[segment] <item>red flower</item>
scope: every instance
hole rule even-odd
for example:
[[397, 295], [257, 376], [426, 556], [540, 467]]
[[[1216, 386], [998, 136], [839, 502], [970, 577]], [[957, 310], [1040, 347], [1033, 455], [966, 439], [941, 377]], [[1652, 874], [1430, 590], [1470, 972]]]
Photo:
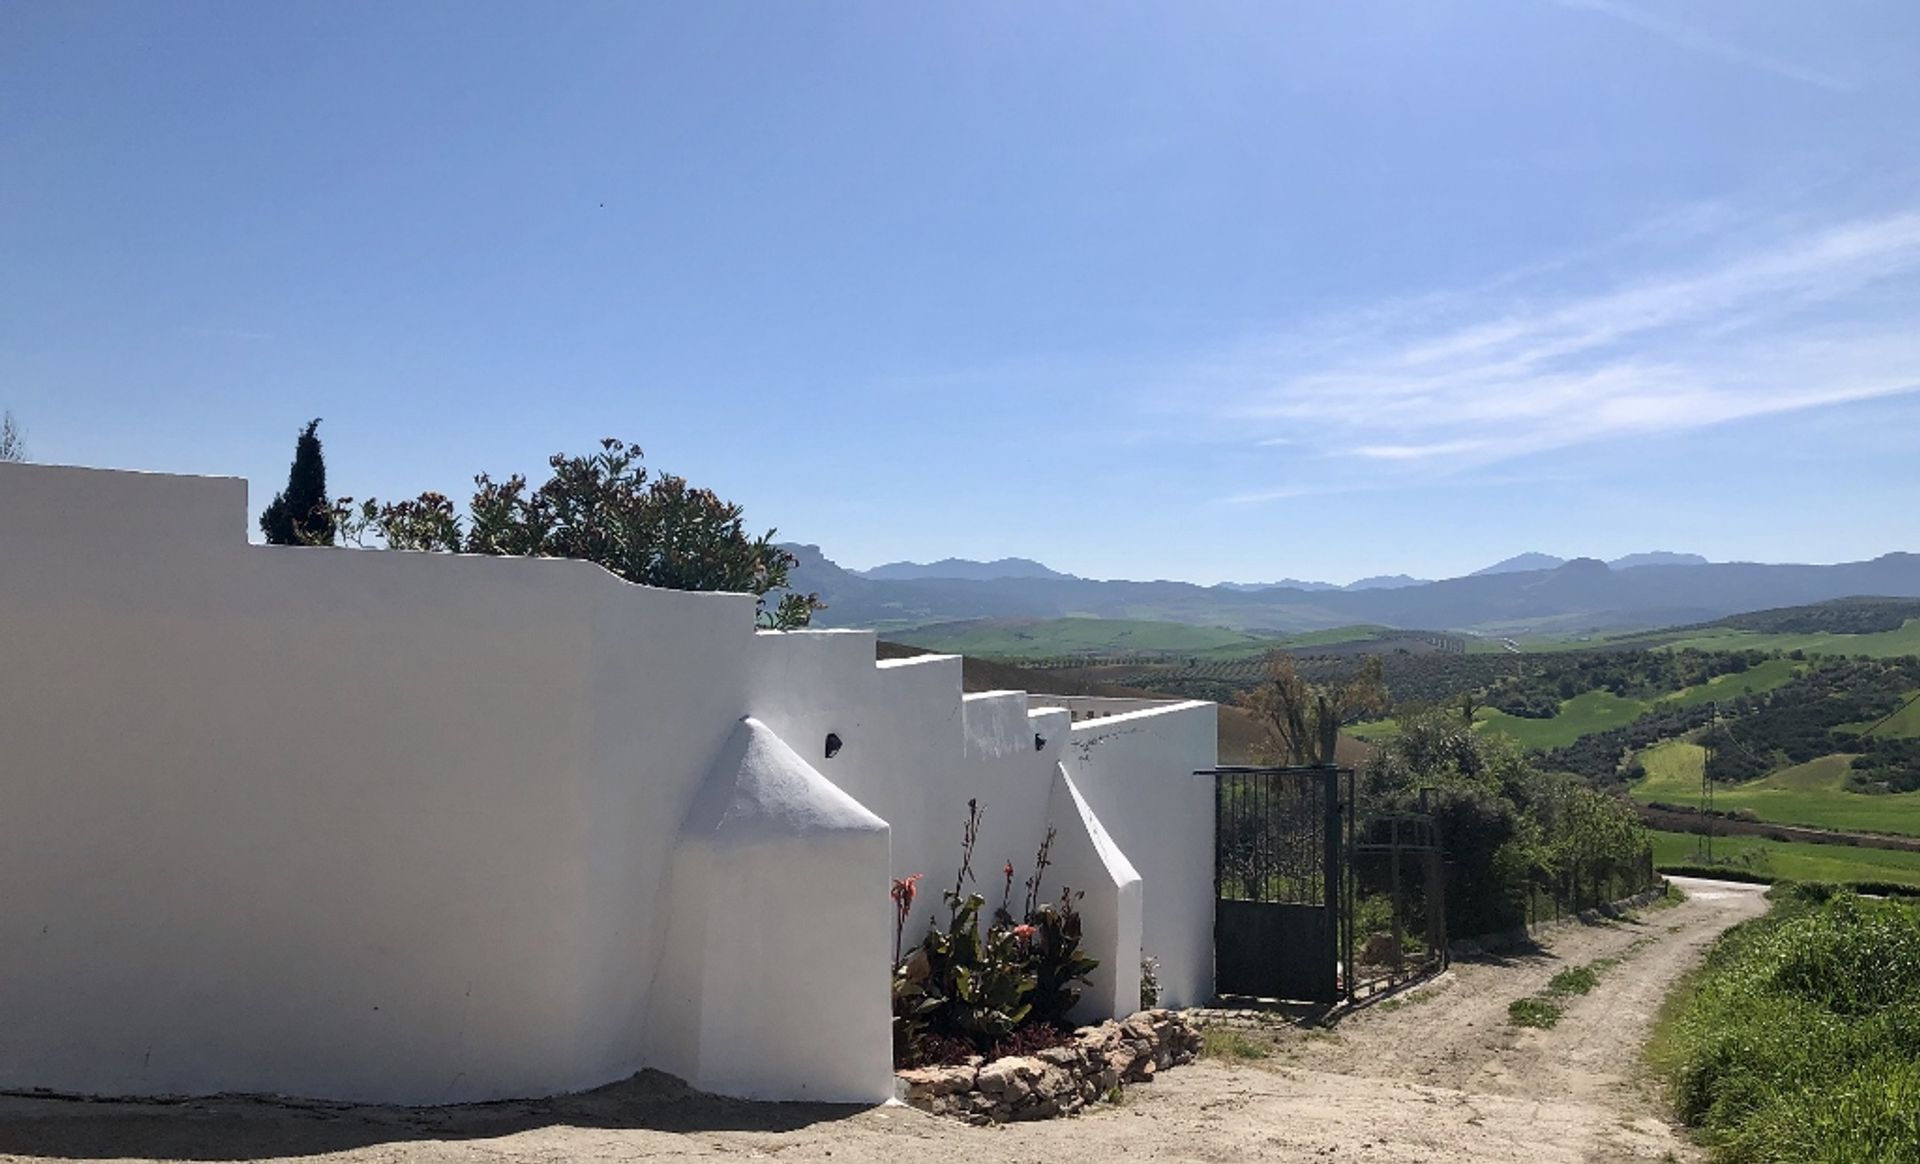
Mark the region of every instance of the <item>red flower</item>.
[[910, 911], [917, 894], [917, 884], [924, 875], [916, 873], [905, 878], [894, 879], [892, 883], [891, 897], [903, 916]]

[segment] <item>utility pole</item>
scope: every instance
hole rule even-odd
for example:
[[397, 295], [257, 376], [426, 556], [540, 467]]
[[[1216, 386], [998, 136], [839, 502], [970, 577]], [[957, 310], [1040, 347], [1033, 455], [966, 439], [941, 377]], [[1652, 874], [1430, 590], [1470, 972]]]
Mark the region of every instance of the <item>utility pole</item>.
[[1705, 833], [1705, 850], [1706, 862], [1710, 865], [1713, 860], [1713, 837], [1715, 820], [1713, 810], [1713, 786], [1710, 771], [1714, 750], [1713, 742], [1719, 729], [1720, 720], [1718, 700], [1712, 702], [1712, 722], [1703, 747], [1702, 782], [1702, 806], [1706, 824]]

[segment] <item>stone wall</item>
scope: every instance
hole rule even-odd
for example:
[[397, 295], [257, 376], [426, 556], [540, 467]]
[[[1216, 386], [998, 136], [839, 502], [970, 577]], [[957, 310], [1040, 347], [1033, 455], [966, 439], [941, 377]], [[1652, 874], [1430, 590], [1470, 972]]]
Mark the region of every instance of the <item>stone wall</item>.
[[1151, 1081], [1159, 1071], [1192, 1062], [1202, 1046], [1202, 1032], [1178, 1012], [1158, 1009], [1136, 1013], [1128, 1019], [1079, 1028], [1070, 1042], [1026, 1056], [1009, 1056], [984, 1063], [978, 1056], [965, 1063], [899, 1071], [900, 1097], [912, 1107], [978, 1124], [1040, 1119], [1073, 1113], [1105, 1097], [1124, 1084]]

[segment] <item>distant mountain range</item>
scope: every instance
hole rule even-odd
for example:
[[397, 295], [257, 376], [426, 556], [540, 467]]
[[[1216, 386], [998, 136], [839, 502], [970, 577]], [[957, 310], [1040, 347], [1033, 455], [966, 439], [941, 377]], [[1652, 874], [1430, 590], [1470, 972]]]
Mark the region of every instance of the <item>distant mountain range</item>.
[[1006, 558], [985, 562], [954, 558], [949, 558], [926, 564], [905, 561], [884, 564], [864, 571], [854, 571], [865, 578], [884, 581], [896, 581], [935, 578], [989, 581], [1006, 578], [1038, 578], [1071, 579], [1075, 576], [1052, 570], [1038, 562], [1023, 558]]
[[[1059, 572], [1031, 559], [1012, 557], [985, 562], [949, 557], [926, 564], [908, 561], [888, 563], [865, 570], [848, 570], [853, 574], [876, 581], [899, 581], [940, 579], [986, 581], [1026, 578], [1079, 580], [1075, 575]], [[1287, 578], [1268, 583], [1221, 582], [1216, 587], [1243, 593], [1282, 588], [1309, 591], [1397, 589], [1428, 584], [1431, 580], [1396, 574], [1365, 577], [1344, 585]], [[1469, 577], [1557, 568], [1566, 564], [1567, 559], [1539, 552], [1523, 553], [1473, 572]], [[1613, 570], [1658, 565], [1707, 565], [1709, 560], [1697, 554], [1657, 551], [1632, 554], [1608, 562]]]
[[[1688, 566], [1709, 564], [1708, 560], [1699, 554], [1653, 551], [1626, 555], [1608, 562], [1609, 567], [1616, 570], [1637, 568], [1647, 566]], [[1552, 569], [1565, 565], [1568, 560], [1552, 555], [1528, 551], [1474, 572], [1473, 576]]]
[[889, 628], [982, 618], [1055, 618], [1075, 615], [1171, 621], [1257, 631], [1298, 632], [1364, 623], [1411, 629], [1538, 633], [1648, 628], [1710, 621], [1734, 614], [1853, 596], [1920, 597], [1920, 555], [1894, 552], [1869, 561], [1822, 566], [1707, 562], [1697, 555], [1662, 552], [1630, 555], [1610, 563], [1590, 558], [1563, 560], [1547, 555], [1523, 555], [1464, 577], [1431, 582], [1399, 576], [1361, 580], [1346, 587], [1290, 580], [1270, 585], [1090, 580], [1074, 577], [1021, 558], [984, 563], [955, 559], [930, 564], [894, 563], [862, 573], [840, 567], [812, 545], [787, 545], [800, 561], [789, 578], [797, 590], [818, 592], [829, 607], [816, 618], [817, 625]]

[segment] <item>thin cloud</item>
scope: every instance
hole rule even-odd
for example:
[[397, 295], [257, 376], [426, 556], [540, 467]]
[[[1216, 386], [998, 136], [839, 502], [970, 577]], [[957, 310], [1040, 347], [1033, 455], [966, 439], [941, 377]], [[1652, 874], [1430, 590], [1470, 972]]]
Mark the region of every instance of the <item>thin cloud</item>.
[[1836, 93], [1850, 91], [1856, 86], [1823, 72], [1751, 50], [1709, 33], [1611, 0], [1555, 0], [1561, 7], [1600, 14], [1630, 25], [1676, 45], [1725, 60]]
[[[1187, 378], [1220, 404], [1216, 420], [1256, 447], [1290, 440], [1318, 457], [1327, 474], [1315, 491], [1340, 488], [1337, 465], [1394, 466], [1400, 472], [1449, 472], [1588, 443], [1673, 432], [1920, 391], [1920, 212], [1837, 223], [1755, 242], [1688, 268], [1647, 273], [1620, 285], [1573, 294], [1477, 289], [1358, 313], [1341, 326], [1320, 321], [1307, 336], [1274, 335], [1203, 362]], [[1249, 493], [1234, 500], [1274, 500], [1291, 493]]]

